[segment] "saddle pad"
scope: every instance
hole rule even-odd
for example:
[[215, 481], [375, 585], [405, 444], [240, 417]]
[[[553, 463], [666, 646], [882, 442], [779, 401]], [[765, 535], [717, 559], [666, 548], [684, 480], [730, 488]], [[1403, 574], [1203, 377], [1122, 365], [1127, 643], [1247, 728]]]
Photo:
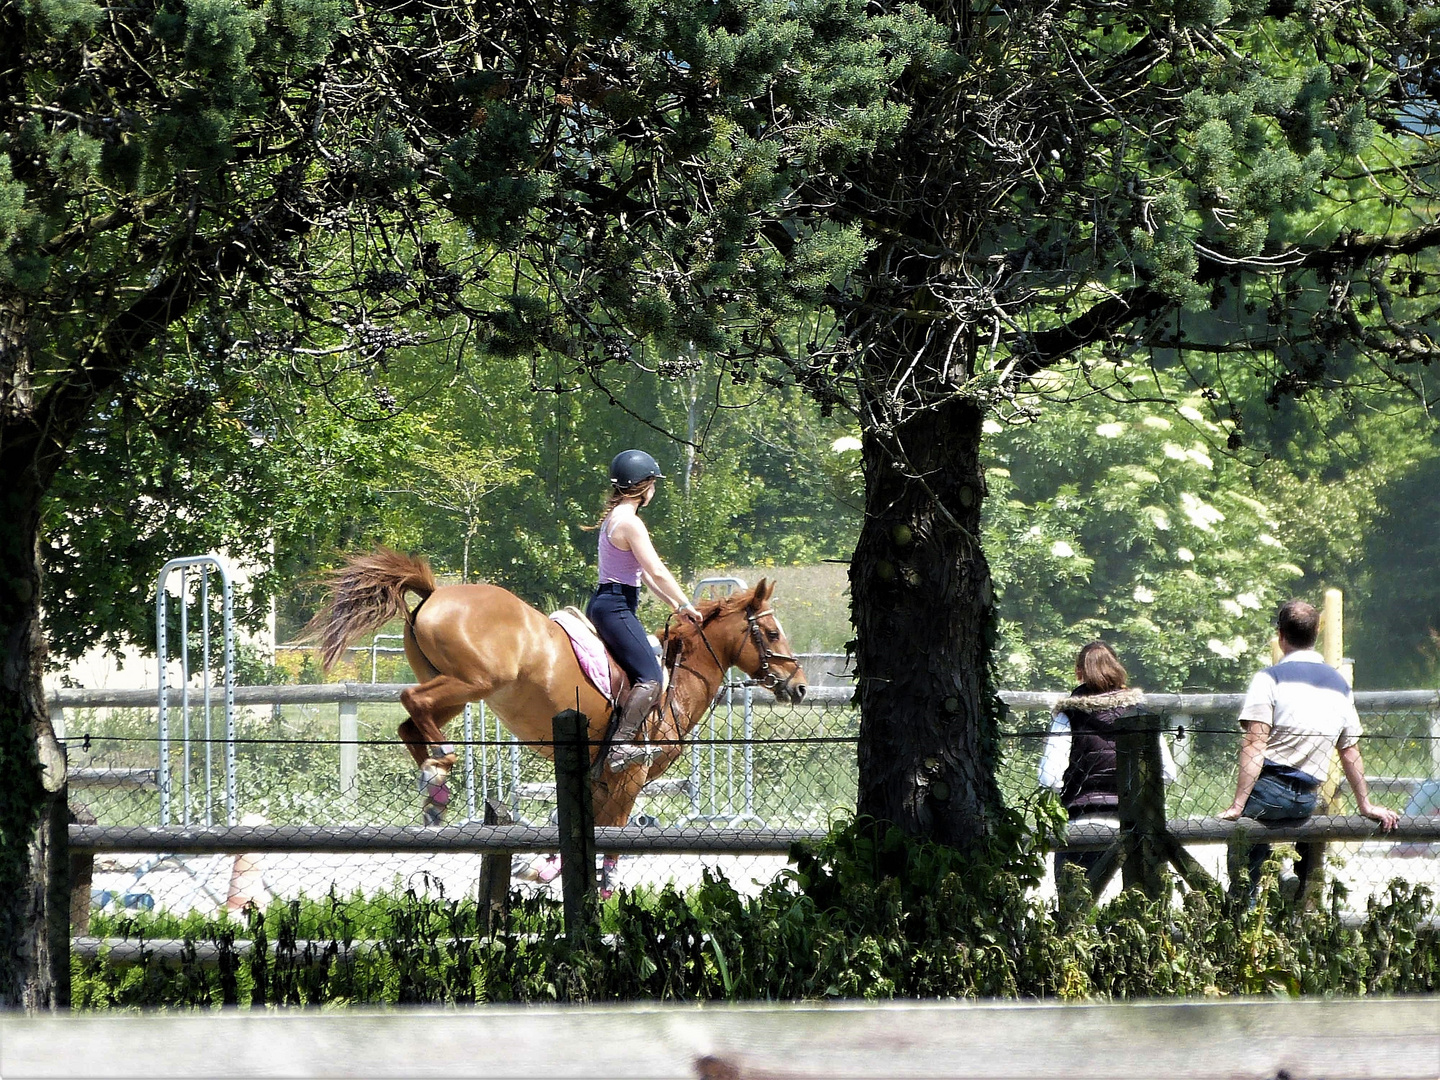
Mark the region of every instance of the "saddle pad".
[[577, 660], [584, 674], [606, 698], [613, 698], [610, 659], [604, 646], [590, 621], [584, 614], [574, 607], [567, 607], [550, 614], [549, 618], [560, 626], [570, 639]]

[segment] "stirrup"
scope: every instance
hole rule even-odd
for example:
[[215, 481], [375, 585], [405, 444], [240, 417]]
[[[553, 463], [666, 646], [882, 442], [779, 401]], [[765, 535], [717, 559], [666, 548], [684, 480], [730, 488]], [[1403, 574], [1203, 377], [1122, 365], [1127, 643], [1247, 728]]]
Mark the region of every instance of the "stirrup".
[[642, 743], [629, 742], [612, 744], [606, 756], [606, 764], [610, 772], [619, 772], [638, 762], [643, 762], [648, 766], [661, 753], [660, 748], [646, 741]]

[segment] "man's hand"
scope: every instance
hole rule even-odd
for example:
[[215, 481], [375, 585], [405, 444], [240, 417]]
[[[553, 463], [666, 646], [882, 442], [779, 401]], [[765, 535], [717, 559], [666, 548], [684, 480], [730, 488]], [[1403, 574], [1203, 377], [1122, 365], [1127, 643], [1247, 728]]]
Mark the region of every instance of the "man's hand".
[[1238, 806], [1233, 804], [1218, 815], [1219, 819], [1229, 821], [1235, 821], [1243, 815], [1243, 806]]
[[1385, 807], [1372, 804], [1367, 799], [1359, 803], [1358, 809], [1362, 815], [1378, 822], [1382, 830], [1387, 832], [1394, 828], [1398, 822], [1399, 814]]

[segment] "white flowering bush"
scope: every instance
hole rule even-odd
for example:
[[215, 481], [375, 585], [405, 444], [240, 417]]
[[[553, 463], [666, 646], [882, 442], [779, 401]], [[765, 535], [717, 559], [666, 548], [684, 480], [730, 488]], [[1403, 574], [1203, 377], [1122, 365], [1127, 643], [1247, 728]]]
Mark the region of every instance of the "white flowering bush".
[[989, 494], [986, 545], [999, 595], [1000, 641], [996, 652], [1001, 686], [1051, 688], [1070, 685], [1077, 648], [1096, 637], [1113, 643], [1137, 684], [1155, 690], [1241, 689], [1250, 673], [1267, 662], [1272, 615], [1302, 574], [1279, 539], [1276, 512], [1255, 487], [1251, 468], [1227, 455], [1227, 423], [1207, 420], [1201, 399], [1175, 399], [1172, 388], [1156, 385], [1150, 374], [1135, 372], [1129, 378], [1138, 398], [1171, 398], [1174, 404], [1112, 404], [1099, 397], [1065, 407], [1046, 406], [1033, 420], [987, 422]]

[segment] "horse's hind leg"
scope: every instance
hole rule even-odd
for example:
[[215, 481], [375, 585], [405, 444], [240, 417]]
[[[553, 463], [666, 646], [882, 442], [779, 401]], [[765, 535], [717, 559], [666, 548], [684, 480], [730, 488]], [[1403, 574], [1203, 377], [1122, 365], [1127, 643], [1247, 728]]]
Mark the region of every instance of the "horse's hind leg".
[[445, 741], [441, 728], [461, 712], [466, 703], [483, 697], [490, 687], [443, 675], [401, 692], [401, 702], [411, 717], [398, 728], [399, 736], [420, 768], [419, 786], [423, 799], [423, 817], [426, 824], [439, 824], [449, 800], [448, 776], [457, 759], [454, 747]]

